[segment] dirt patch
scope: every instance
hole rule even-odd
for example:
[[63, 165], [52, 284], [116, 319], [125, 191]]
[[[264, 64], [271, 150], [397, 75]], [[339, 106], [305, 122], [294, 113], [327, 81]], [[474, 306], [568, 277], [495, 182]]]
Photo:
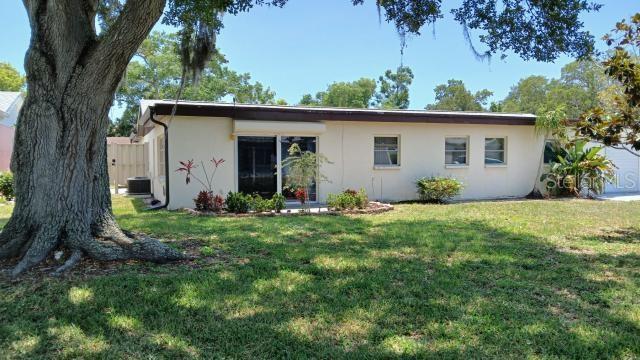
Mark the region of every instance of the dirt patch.
[[[158, 264], [137, 260], [115, 261], [99, 261], [91, 259], [85, 256], [78, 265], [60, 277], [68, 279], [83, 279], [127, 272], [161, 275], [165, 273], [170, 273], [177, 268], [199, 269], [222, 264], [246, 264], [249, 260], [234, 257], [220, 249], [216, 249], [198, 239], [190, 238], [186, 239], [165, 239], [161, 241], [177, 248], [187, 255], [187, 259], [163, 264]], [[67, 249], [57, 249], [44, 261], [16, 279], [12, 279], [8, 276], [18, 260], [0, 261], [0, 284], [27, 281], [31, 282], [46, 281], [57, 268], [62, 265], [71, 252]], [[202, 250], [204, 246], [208, 248], [205, 256]]]

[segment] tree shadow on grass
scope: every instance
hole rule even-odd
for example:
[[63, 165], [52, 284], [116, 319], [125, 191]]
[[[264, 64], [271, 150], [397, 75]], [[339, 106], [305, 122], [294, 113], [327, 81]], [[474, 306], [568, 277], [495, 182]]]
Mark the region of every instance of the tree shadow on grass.
[[105, 277], [1, 289], [6, 295], [0, 301], [0, 353], [27, 342], [25, 356], [168, 357], [230, 357], [255, 358], [308, 357], [330, 358], [425, 357], [523, 357], [528, 356], [590, 358], [640, 356], [640, 330], [631, 315], [637, 303], [639, 256], [630, 254], [620, 261], [608, 257], [562, 252], [535, 236], [504, 231], [481, 222], [420, 220], [374, 220], [368, 216], [229, 219], [198, 218], [167, 213], [141, 220], [142, 231], [153, 230], [161, 234], [172, 229], [175, 237], [188, 236], [210, 241], [236, 256], [249, 258], [247, 263], [152, 276], [130, 273]]

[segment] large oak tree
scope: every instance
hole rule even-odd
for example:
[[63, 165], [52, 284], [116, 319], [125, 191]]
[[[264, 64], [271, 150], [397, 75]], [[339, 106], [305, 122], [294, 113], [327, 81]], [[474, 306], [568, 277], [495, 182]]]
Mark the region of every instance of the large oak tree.
[[[119, 229], [112, 214], [108, 182], [105, 139], [109, 123], [108, 114], [117, 87], [132, 56], [164, 13], [163, 23], [180, 28], [181, 58], [186, 73], [197, 77], [215, 50], [215, 37], [221, 26], [221, 14], [247, 11], [256, 5], [284, 5], [287, 0], [23, 0], [31, 27], [31, 38], [25, 61], [28, 93], [19, 117], [11, 167], [15, 175], [16, 199], [13, 215], [0, 234], [0, 259], [14, 258], [18, 261], [11, 275], [16, 276], [45, 259], [54, 248], [63, 247], [70, 249], [72, 254], [61, 270], [73, 265], [84, 255], [103, 260], [138, 259], [160, 262], [183, 258], [181, 253], [157, 241], [146, 238], [132, 238]], [[579, 14], [600, 8], [586, 0], [544, 0], [536, 1], [502, 0], [461, 0], [452, 12], [453, 18], [462, 25], [465, 34], [479, 32], [478, 40], [487, 48], [485, 54], [512, 52], [525, 59], [552, 61], [561, 53], [579, 56], [587, 55], [593, 47], [593, 37], [583, 30]], [[403, 34], [418, 34], [423, 26], [433, 23], [442, 17], [441, 0], [376, 0], [379, 12]], [[365, 0], [351, 0], [354, 5], [361, 5]]]

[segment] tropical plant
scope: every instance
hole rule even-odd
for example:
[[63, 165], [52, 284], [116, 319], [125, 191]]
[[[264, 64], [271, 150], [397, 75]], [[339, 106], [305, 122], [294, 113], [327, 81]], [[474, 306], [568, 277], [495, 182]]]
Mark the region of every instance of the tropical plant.
[[443, 203], [460, 194], [463, 188], [463, 184], [458, 180], [453, 178], [432, 176], [419, 179], [416, 182], [419, 198], [423, 201], [435, 203]]
[[14, 180], [12, 172], [6, 172], [4, 173], [0, 173], [0, 196], [4, 197], [7, 200], [12, 200], [14, 196]]
[[305, 198], [302, 200], [297, 197], [303, 205], [308, 202], [308, 189], [315, 183], [328, 180], [326, 176], [319, 170], [323, 163], [330, 163], [326, 157], [322, 154], [309, 151], [302, 151], [300, 147], [297, 143], [293, 143], [288, 150], [289, 155], [282, 163], [283, 168], [287, 170], [286, 183], [287, 188], [297, 189], [296, 193], [303, 188]]
[[212, 211], [214, 207], [213, 197], [214, 197], [212, 193], [204, 190], [199, 192], [197, 196], [194, 200], [195, 205], [195, 209], [199, 211]]
[[[223, 158], [217, 159], [214, 156], [210, 161], [212, 168], [210, 174], [202, 160], [200, 167], [195, 164], [193, 160], [183, 161], [179, 161], [181, 166], [175, 171], [185, 174], [185, 181], [187, 185], [190, 184], [192, 179], [197, 181], [203, 188], [203, 189], [194, 200], [196, 207], [196, 209], [206, 211], [214, 211], [214, 189], [214, 185], [213, 181], [218, 169], [225, 161]], [[198, 168], [202, 169], [202, 174], [199, 178], [193, 171]], [[205, 206], [204, 210], [197, 207], [199, 207]], [[208, 197], [202, 194], [207, 193]], [[201, 204], [197, 204], [199, 200]]]
[[212, 211], [216, 212], [220, 212], [223, 210], [225, 201], [223, 197], [221, 195], [217, 194], [213, 196], [213, 202]]
[[591, 193], [600, 194], [604, 189], [605, 183], [613, 180], [615, 166], [605, 157], [598, 153], [603, 149], [599, 146], [587, 147], [588, 142], [583, 140], [579, 140], [564, 149], [562, 153], [557, 155], [556, 161], [551, 164], [548, 172], [543, 174], [540, 178], [551, 195], [560, 196], [580, 196], [584, 194], [589, 195]]
[[300, 204], [304, 206], [308, 201], [308, 191], [304, 188], [297, 188], [294, 193], [295, 198], [300, 202]]
[[186, 184], [190, 184], [192, 178], [193, 179], [200, 183], [206, 191], [213, 193], [213, 181], [215, 176], [218, 169], [225, 161], [223, 158], [217, 159], [214, 156], [210, 161], [212, 167], [212, 171], [210, 175], [203, 161], [201, 161], [201, 168], [205, 179], [197, 176], [193, 171], [199, 167], [194, 162], [194, 160], [183, 161], [179, 161], [181, 166], [175, 172], [180, 172], [185, 174], [185, 178]]

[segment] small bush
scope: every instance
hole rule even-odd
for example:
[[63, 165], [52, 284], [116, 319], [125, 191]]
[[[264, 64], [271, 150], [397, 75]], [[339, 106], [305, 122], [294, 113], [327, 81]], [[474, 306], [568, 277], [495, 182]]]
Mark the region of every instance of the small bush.
[[269, 211], [272, 207], [272, 205], [271, 200], [262, 198], [259, 194], [255, 194], [251, 199], [251, 207], [255, 212], [260, 213]]
[[14, 188], [13, 175], [10, 171], [5, 173], [0, 173], [0, 196], [4, 197], [7, 200], [12, 200], [14, 197]]
[[199, 211], [212, 211], [214, 206], [212, 193], [211, 193], [207, 191], [200, 191], [197, 196], [194, 200], [195, 205], [195, 209]]
[[217, 194], [213, 197], [213, 206], [212, 210], [215, 212], [220, 212], [223, 210], [224, 206], [224, 199], [221, 195]]
[[368, 197], [365, 190], [356, 191], [351, 189], [348, 189], [339, 194], [329, 194], [327, 198], [327, 203], [328, 207], [337, 210], [349, 210], [357, 208], [362, 209], [366, 208], [368, 204]]
[[229, 192], [227, 196], [225, 201], [228, 212], [239, 213], [247, 213], [251, 206], [252, 198], [250, 195], [246, 195], [242, 193], [236, 192]]
[[204, 246], [200, 248], [200, 252], [202, 256], [206, 256], [209, 257], [215, 255], [215, 251], [212, 247], [208, 246]]
[[272, 204], [272, 209], [279, 213], [286, 207], [286, 198], [280, 193], [275, 193], [271, 200]]
[[460, 194], [463, 188], [462, 183], [456, 179], [443, 177], [430, 177], [428, 178], [420, 178], [416, 183], [418, 190], [419, 198], [424, 201], [435, 203], [442, 203], [449, 200], [455, 196]]

